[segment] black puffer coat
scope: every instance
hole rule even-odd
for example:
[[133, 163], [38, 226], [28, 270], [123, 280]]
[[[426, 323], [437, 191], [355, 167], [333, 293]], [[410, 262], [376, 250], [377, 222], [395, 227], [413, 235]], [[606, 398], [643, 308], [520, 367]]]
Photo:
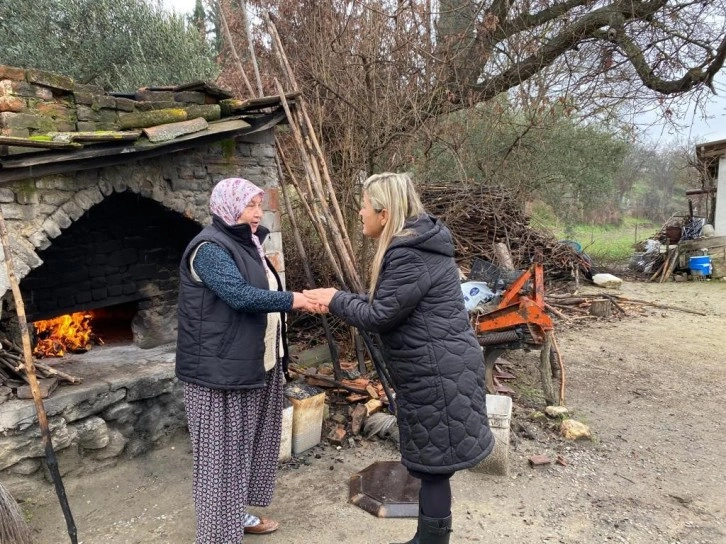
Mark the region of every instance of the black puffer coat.
[[414, 233], [395, 238], [386, 252], [373, 304], [361, 295], [338, 291], [331, 301], [330, 311], [352, 325], [381, 335], [385, 360], [396, 392], [397, 414], [401, 443], [402, 462], [409, 469], [432, 473], [447, 473], [471, 467], [483, 460], [493, 448], [494, 440], [488, 425], [485, 401], [483, 355], [471, 327], [461, 291], [450, 231], [433, 217], [423, 216], [405, 226]]

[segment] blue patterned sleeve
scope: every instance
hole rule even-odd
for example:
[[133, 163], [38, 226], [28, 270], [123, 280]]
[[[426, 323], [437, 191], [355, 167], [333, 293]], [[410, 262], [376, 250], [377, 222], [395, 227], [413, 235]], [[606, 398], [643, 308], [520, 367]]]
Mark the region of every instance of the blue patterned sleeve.
[[235, 310], [247, 312], [268, 313], [292, 310], [293, 294], [288, 291], [274, 291], [255, 287], [249, 284], [242, 275], [229, 252], [217, 244], [211, 243], [205, 243], [199, 247], [193, 262], [194, 270], [205, 285]]

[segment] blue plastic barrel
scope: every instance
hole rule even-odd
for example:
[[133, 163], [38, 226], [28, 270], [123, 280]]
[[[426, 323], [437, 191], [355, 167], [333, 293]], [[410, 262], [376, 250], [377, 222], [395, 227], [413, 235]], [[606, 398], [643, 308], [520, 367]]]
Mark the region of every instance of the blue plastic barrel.
[[707, 276], [711, 275], [712, 271], [711, 257], [707, 255], [703, 256], [693, 256], [689, 258], [689, 267], [691, 275], [700, 276]]

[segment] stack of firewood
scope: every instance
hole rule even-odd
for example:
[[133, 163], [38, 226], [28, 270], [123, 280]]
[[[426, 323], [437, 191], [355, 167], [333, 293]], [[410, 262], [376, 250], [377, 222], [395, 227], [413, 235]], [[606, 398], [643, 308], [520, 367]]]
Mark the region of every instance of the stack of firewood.
[[[0, 387], [8, 388], [17, 398], [26, 399], [33, 398], [28, 385], [29, 381], [24, 364], [22, 348], [7, 338], [0, 338]], [[50, 395], [60, 383], [78, 384], [82, 382], [81, 378], [73, 376], [36, 360], [34, 362], [36, 375], [39, 380], [41, 392], [44, 399]]]
[[519, 269], [527, 268], [534, 261], [542, 262], [549, 278], [568, 276], [581, 271], [589, 271], [590, 263], [587, 257], [575, 250], [571, 245], [560, 242], [550, 233], [534, 229], [529, 226], [529, 219], [523, 210], [521, 197], [514, 192], [503, 188], [495, 188], [474, 184], [457, 183], [453, 184], [424, 184], [421, 188], [421, 194], [424, 205], [428, 211], [442, 219], [452, 232], [456, 247], [457, 260], [463, 269], [476, 257], [497, 263], [498, 259], [495, 249], [496, 243], [504, 243], [508, 249], [515, 267]]
[[290, 365], [290, 371], [302, 377], [306, 384], [317, 387], [325, 391], [329, 405], [342, 408], [343, 416], [337, 422], [334, 417], [329, 426], [326, 435], [329, 442], [340, 446], [349, 435], [357, 436], [361, 434], [365, 421], [369, 416], [385, 410], [389, 405], [389, 400], [382, 384], [379, 379], [361, 375], [357, 374], [357, 365], [341, 361], [340, 365], [346, 374], [356, 374], [355, 378], [347, 378], [335, 379], [333, 375], [333, 368], [325, 365], [303, 369]]

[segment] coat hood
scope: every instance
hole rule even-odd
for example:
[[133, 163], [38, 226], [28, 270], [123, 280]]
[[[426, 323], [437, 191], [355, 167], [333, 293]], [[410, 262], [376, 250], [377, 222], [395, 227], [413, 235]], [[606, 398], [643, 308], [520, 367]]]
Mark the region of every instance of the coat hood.
[[428, 215], [423, 215], [407, 220], [404, 226], [404, 232], [398, 236], [394, 237], [390, 244], [389, 249], [396, 247], [411, 247], [419, 250], [442, 255], [450, 257], [454, 256], [455, 250], [451, 234], [447, 227], [439, 220], [435, 217]]

